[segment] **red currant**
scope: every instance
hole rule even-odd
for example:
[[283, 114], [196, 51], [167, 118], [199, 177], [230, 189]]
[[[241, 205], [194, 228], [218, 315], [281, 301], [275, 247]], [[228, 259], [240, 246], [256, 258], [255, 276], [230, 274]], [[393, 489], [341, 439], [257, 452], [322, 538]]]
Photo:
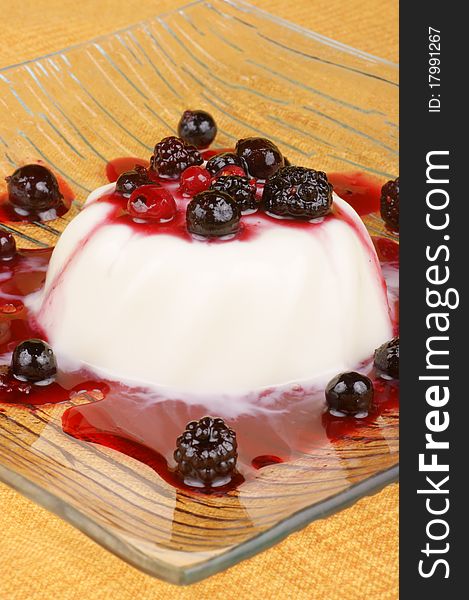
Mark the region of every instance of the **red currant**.
[[135, 218], [160, 222], [167, 222], [175, 217], [177, 210], [176, 204], [172, 195], [169, 191], [158, 185], [151, 184], [142, 186], [133, 191], [130, 197], [127, 205], [127, 209], [130, 215]]
[[192, 196], [198, 193], [206, 190], [210, 187], [211, 179], [210, 173], [202, 167], [196, 166], [190, 166], [182, 172], [180, 183], [180, 191], [184, 194]]
[[230, 165], [228, 166], [221, 170], [222, 171], [216, 175], [219, 176], [226, 176], [233, 175], [237, 176], [246, 177], [246, 173], [243, 168], [236, 165]]

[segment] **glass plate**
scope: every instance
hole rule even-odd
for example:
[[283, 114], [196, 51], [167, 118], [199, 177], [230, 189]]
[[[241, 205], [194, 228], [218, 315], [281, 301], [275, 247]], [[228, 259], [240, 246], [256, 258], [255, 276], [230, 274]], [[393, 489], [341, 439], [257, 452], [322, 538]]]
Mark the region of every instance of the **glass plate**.
[[[76, 203], [68, 217], [44, 224], [15, 225], [18, 243], [22, 248], [52, 245], [90, 190], [105, 182], [104, 169], [108, 160], [125, 155], [148, 157], [156, 140], [173, 133], [182, 109], [193, 107], [209, 109], [219, 123], [218, 147], [230, 147], [240, 136], [261, 135], [276, 141], [292, 162], [332, 171], [365, 171], [387, 180], [398, 173], [398, 70], [397, 66], [280, 20], [245, 3], [226, 0], [196, 2], [96, 40], [0, 71], [0, 99], [3, 117], [0, 126], [0, 172], [8, 174], [16, 164], [42, 159], [67, 180], [76, 192]], [[171, 488], [148, 467], [115, 451], [66, 437], [59, 424], [66, 405], [42, 407], [35, 411], [10, 408], [0, 410], [0, 479], [48, 508], [136, 567], [173, 583], [192, 583], [263, 550], [316, 518], [322, 518], [397, 479], [398, 471], [398, 412], [382, 415], [379, 429], [371, 426], [296, 460], [262, 469], [257, 478], [224, 497], [193, 495]], [[373, 214], [365, 220], [374, 233], [383, 233], [380, 220]]]

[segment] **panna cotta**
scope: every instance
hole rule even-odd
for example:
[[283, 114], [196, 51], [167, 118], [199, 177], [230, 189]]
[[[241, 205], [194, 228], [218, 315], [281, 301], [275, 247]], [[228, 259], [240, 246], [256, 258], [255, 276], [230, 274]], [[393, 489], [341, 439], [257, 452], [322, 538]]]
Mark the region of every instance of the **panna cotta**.
[[371, 357], [375, 349], [393, 336], [384, 281], [374, 247], [360, 218], [351, 207], [334, 193], [332, 213], [312, 222], [275, 218], [260, 212], [244, 216], [239, 234], [229, 239], [202, 240], [186, 232], [184, 218], [187, 200], [175, 193], [177, 183], [167, 183], [176, 198], [179, 216], [172, 222], [149, 226], [123, 214], [122, 201], [114, 191], [115, 183], [93, 191], [81, 213], [73, 219], [60, 237], [51, 259], [44, 288], [29, 300], [37, 322], [62, 363], [85, 367], [108, 378], [146, 386], [166, 386], [182, 392], [240, 394], [295, 382], [316, 381], [324, 383], [333, 374], [354, 368]]

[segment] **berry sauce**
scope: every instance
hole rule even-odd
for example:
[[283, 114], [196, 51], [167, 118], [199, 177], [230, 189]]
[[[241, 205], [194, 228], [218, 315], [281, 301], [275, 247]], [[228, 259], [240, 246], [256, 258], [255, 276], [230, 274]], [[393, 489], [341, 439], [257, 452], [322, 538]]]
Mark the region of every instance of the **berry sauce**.
[[141, 166], [148, 168], [149, 166], [149, 161], [140, 158], [132, 157], [119, 157], [108, 162], [106, 166], [106, 176], [109, 182], [113, 182], [117, 181], [118, 177], [123, 173], [134, 169], [136, 165]]
[[[75, 194], [67, 182], [57, 174], [55, 174], [59, 187], [62, 198], [58, 205], [51, 209], [42, 213], [20, 214], [16, 211], [14, 207], [9, 201], [7, 191], [0, 192], [0, 223], [17, 222], [49, 221], [63, 216], [70, 208], [72, 203], [75, 198]], [[42, 164], [40, 160], [38, 164]]]
[[[120, 452], [147, 465], [166, 481], [177, 488], [188, 488], [176, 475], [173, 455], [177, 438], [184, 430], [188, 421], [200, 419], [205, 413], [222, 417], [236, 432], [238, 444], [238, 474], [228, 485], [212, 489], [210, 493], [221, 494], [239, 486], [247, 479], [255, 479], [257, 471], [301, 457], [314, 448], [327, 447], [336, 440], [361, 434], [359, 430], [372, 424], [379, 430], [381, 416], [396, 413], [399, 396], [399, 381], [382, 379], [369, 363], [359, 369], [373, 381], [375, 391], [373, 405], [367, 416], [363, 418], [333, 416], [326, 411], [323, 388], [294, 385], [281, 389], [270, 389], [257, 393], [245, 413], [239, 414], [229, 406], [236, 398], [214, 407], [208, 403], [179, 395], [128, 387], [120, 383], [98, 380], [87, 372], [69, 373], [60, 372], [55, 383], [43, 387], [25, 384], [12, 379], [8, 371], [11, 353], [19, 342], [32, 337], [45, 338], [28, 313], [25, 297], [43, 287], [51, 250], [20, 251], [14, 259], [0, 265], [0, 365], [0, 404], [20, 406], [33, 410], [35, 405], [68, 402], [77, 394], [89, 402], [77, 405], [64, 404], [62, 423], [64, 432], [74, 438], [102, 445]], [[111, 193], [101, 198], [115, 205], [108, 218], [112, 222], [122, 220], [144, 234], [168, 233], [194, 242], [187, 232], [183, 210], [168, 224], [135, 223], [124, 211], [127, 200], [117, 193]], [[399, 256], [397, 244], [390, 239], [376, 238], [374, 242], [387, 284], [388, 297], [396, 332], [398, 325], [398, 274]], [[260, 212], [248, 217], [237, 239], [248, 239], [260, 228], [279, 221]], [[110, 180], [115, 181], [120, 173], [146, 162], [131, 158], [116, 160], [109, 164], [107, 171]], [[177, 194], [178, 182], [160, 179], [160, 183], [172, 192], [179, 203], [189, 201]], [[312, 227], [308, 222], [288, 220], [279, 222], [287, 226], [303, 229]], [[361, 198], [368, 196], [352, 186], [348, 199], [356, 194]], [[354, 176], [353, 181], [360, 181], [365, 187], [366, 176]], [[328, 218], [347, 217], [333, 213]]]
[[382, 183], [379, 179], [360, 172], [356, 173], [329, 173], [328, 171], [327, 176], [329, 181], [333, 186], [335, 193], [353, 207], [360, 216], [364, 216], [375, 212], [379, 212], [380, 206], [380, 200]]
[[43, 286], [52, 249], [39, 250], [22, 250], [9, 262], [0, 262], [0, 404], [37, 406], [47, 404], [55, 404], [68, 401], [76, 394], [87, 393], [96, 398], [103, 398], [108, 389], [106, 382], [91, 380], [86, 373], [77, 373], [72, 376], [60, 372], [57, 381], [46, 386], [34, 385], [16, 380], [9, 372], [10, 357], [17, 344], [27, 339], [44, 337], [29, 315], [23, 301], [28, 295], [39, 290]]

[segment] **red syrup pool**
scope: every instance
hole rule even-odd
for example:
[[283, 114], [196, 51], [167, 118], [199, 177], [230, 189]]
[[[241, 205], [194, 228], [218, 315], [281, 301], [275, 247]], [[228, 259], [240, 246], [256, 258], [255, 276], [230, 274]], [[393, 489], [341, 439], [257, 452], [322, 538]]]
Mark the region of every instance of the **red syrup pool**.
[[352, 206], [361, 217], [374, 212], [379, 212], [380, 208], [380, 202], [381, 188], [384, 182], [372, 176], [359, 172], [355, 173], [327, 173], [328, 178], [333, 187], [336, 194]]
[[60, 372], [57, 381], [47, 386], [32, 385], [15, 380], [9, 373], [10, 355], [18, 343], [26, 339], [36, 337], [43, 338], [42, 332], [36, 327], [23, 302], [26, 296], [40, 289], [43, 285], [52, 250], [48, 249], [40, 250], [28, 250], [19, 252], [15, 258], [9, 261], [0, 261], [0, 404], [37, 406], [47, 404], [55, 404], [67, 401], [76, 394], [85, 392], [101, 399], [107, 391], [108, 387], [104, 382], [91, 380], [84, 373], [69, 375]]
[[[18, 222], [50, 221], [66, 214], [70, 208], [72, 203], [75, 198], [75, 193], [64, 179], [54, 173], [58, 182], [60, 191], [63, 197], [61, 201], [54, 207], [46, 211], [40, 213], [20, 214], [16, 211], [14, 207], [8, 200], [8, 193], [5, 191], [0, 194], [0, 223]], [[40, 164], [45, 164], [41, 161], [36, 161]]]
[[[66, 409], [63, 416], [63, 431], [73, 437], [111, 448], [146, 464], [171, 485], [188, 489], [175, 474], [174, 452], [177, 438], [184, 430], [187, 423], [206, 414], [222, 417], [237, 433], [239, 474], [230, 484], [212, 491], [220, 494], [237, 487], [246, 479], [253, 479], [259, 470], [301, 457], [317, 448], [326, 448], [337, 440], [360, 435], [360, 430], [372, 424], [379, 430], [381, 416], [395, 411], [398, 405], [399, 382], [382, 380], [369, 366], [362, 369], [374, 380], [375, 390], [374, 405], [368, 416], [362, 419], [334, 417], [325, 411], [323, 389], [312, 390], [297, 386], [284, 390], [266, 390], [252, 400], [249, 410], [241, 414], [229, 404], [237, 400], [226, 398], [226, 405], [216, 407], [180, 397], [170, 397], [145, 390], [125, 387], [115, 382], [95, 381], [84, 373], [68, 375], [61, 373], [56, 384], [41, 389], [34, 385], [28, 394], [5, 392], [0, 383], [0, 403], [30, 406], [37, 404], [63, 402], [84, 390], [97, 400]], [[0, 264], [0, 313], [0, 353], [6, 366], [16, 344], [29, 337], [44, 337], [36, 327], [23, 303], [24, 297], [42, 287], [50, 255], [48, 251], [23, 251], [12, 261]], [[389, 300], [397, 330], [398, 304], [398, 246], [389, 239], [379, 238], [374, 241], [388, 286]], [[167, 224], [173, 233], [186, 236], [183, 221]], [[299, 221], [281, 222], [288, 226], [304, 228], [312, 225]], [[122, 205], [122, 197], [112, 193], [108, 198], [118, 207]], [[112, 219], [129, 219], [120, 209], [112, 212]], [[125, 170], [134, 166], [136, 159], [130, 159], [133, 164], [121, 162], [119, 167]], [[278, 221], [259, 213], [263, 223]], [[163, 182], [175, 190], [178, 183]], [[142, 232], [142, 224], [132, 224]]]

